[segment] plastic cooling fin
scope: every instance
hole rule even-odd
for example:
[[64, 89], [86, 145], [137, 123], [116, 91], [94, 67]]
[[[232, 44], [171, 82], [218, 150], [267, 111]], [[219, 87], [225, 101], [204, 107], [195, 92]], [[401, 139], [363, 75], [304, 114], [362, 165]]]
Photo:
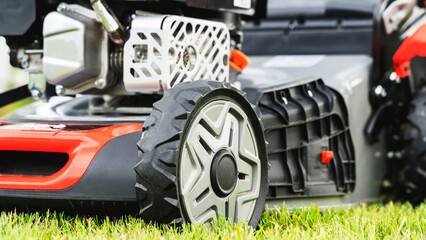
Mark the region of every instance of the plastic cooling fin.
[[229, 62], [230, 42], [229, 31], [223, 23], [176, 16], [138, 16], [133, 20], [129, 39], [124, 46], [124, 69], [123, 76], [126, 89], [131, 92], [150, 92], [173, 87], [175, 84], [186, 81], [202, 80], [214, 80], [225, 82], [229, 79]]

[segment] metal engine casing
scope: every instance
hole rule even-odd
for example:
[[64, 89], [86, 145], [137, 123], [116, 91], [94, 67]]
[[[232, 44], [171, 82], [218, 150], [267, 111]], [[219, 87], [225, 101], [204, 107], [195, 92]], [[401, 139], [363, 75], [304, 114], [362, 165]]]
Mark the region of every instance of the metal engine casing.
[[[81, 10], [84, 7], [77, 7], [74, 5], [67, 5], [70, 9], [71, 7], [78, 8], [73, 12], [52, 12], [47, 15], [44, 21], [43, 28], [44, 45], [43, 54], [43, 72], [47, 81], [52, 84], [57, 85], [61, 85], [76, 92], [81, 92], [94, 87], [99, 88], [103, 88], [107, 84], [99, 85], [95, 85], [95, 80], [106, 77], [106, 73], [108, 68], [108, 37], [101, 24], [97, 19], [93, 11], [87, 9]], [[106, 79], [102, 81], [106, 84]]]
[[130, 33], [130, 37], [124, 46], [123, 61], [123, 79], [126, 90], [130, 92], [157, 92], [172, 87], [176, 84], [186, 81], [202, 80], [214, 80], [224, 82], [229, 81], [229, 68], [230, 40], [229, 31], [225, 24], [217, 22], [196, 19], [177, 16], [136, 16], [132, 22]]

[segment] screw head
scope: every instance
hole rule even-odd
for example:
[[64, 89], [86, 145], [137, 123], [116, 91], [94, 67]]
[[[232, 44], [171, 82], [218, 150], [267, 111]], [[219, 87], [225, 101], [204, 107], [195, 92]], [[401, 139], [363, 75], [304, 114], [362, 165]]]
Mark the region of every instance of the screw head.
[[395, 157], [398, 159], [402, 159], [403, 155], [402, 152], [398, 151], [399, 152], [395, 152]]
[[397, 75], [396, 72], [392, 72], [389, 76], [389, 78], [391, 81], [395, 81], [397, 79]]
[[385, 89], [380, 85], [379, 84], [376, 88], [375, 86], [374, 92], [376, 96], [378, 96], [383, 97], [383, 98], [387, 96], [387, 93]]
[[60, 12], [65, 12], [67, 9], [67, 7], [65, 3], [60, 3], [57, 7], [57, 11]]
[[55, 90], [56, 94], [60, 96], [65, 94], [65, 89], [63, 85], [56, 85]]
[[97, 79], [96, 79], [94, 83], [96, 87], [101, 88], [105, 87], [106, 83], [105, 79], [101, 78]]
[[31, 89], [30, 92], [33, 98], [37, 100], [41, 98], [42, 96], [42, 92], [40, 90], [36, 89]]

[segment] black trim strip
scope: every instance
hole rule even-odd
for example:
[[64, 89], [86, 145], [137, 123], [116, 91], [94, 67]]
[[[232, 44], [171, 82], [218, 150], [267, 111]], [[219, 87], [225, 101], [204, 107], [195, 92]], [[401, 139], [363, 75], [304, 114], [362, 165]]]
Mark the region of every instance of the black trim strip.
[[31, 96], [29, 91], [28, 89], [28, 85], [23, 85], [21, 86], [16, 88], [5, 92], [0, 94], [0, 108], [17, 101], [21, 100], [30, 96]]

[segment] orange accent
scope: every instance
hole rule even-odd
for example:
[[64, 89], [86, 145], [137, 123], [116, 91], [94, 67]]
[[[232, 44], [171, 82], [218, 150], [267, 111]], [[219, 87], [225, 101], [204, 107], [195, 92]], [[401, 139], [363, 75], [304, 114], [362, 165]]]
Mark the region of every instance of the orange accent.
[[334, 156], [333, 151], [322, 151], [321, 154], [321, 163], [324, 164], [328, 164]]
[[394, 69], [397, 74], [400, 78], [408, 77], [410, 74], [410, 60], [417, 56], [422, 57], [426, 57], [426, 24], [424, 24], [414, 33], [410, 36], [405, 39], [394, 54], [393, 59]]
[[63, 168], [54, 174], [49, 176], [28, 176], [6, 175], [0, 175], [0, 188], [5, 189], [53, 190], [62, 190], [70, 187], [80, 180], [85, 173], [94, 157], [103, 146], [112, 139], [119, 136], [137, 131], [141, 131], [143, 124], [138, 124], [129, 123], [127, 124], [113, 125], [90, 130], [32, 130], [10, 129], [0, 129], [0, 150], [15, 151], [30, 151], [53, 152], [65, 153], [69, 155], [69, 160]]
[[235, 49], [231, 51], [230, 57], [230, 61], [229, 63], [232, 68], [239, 72], [242, 72], [246, 66], [250, 64], [250, 60], [248, 56], [241, 52], [241, 51]]
[[0, 120], [0, 125], [5, 124], [7, 124], [7, 122], [1, 121]]

